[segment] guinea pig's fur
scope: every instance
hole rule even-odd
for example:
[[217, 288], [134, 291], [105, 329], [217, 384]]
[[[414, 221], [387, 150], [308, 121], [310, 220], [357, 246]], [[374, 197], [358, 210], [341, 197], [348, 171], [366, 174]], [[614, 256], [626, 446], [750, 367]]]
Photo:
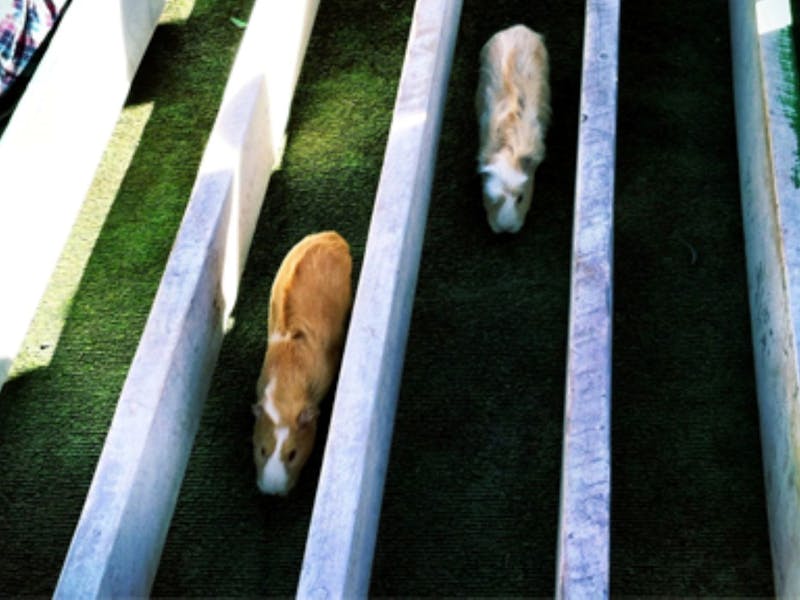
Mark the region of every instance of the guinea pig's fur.
[[545, 155], [545, 137], [550, 118], [549, 60], [542, 36], [522, 25], [515, 25], [493, 35], [481, 50], [479, 84], [476, 96], [476, 109], [479, 122], [480, 150], [478, 158], [479, 172], [483, 178], [483, 198], [489, 224], [494, 233], [506, 232], [517, 233], [523, 225], [532, 200], [535, 172]]
[[346, 321], [352, 302], [351, 278], [352, 262], [347, 242], [336, 232], [325, 232], [307, 236], [293, 247], [283, 260], [272, 286], [268, 322], [268, 344], [256, 391], [257, 400], [252, 409], [256, 418], [253, 437], [253, 445], [258, 487], [263, 493], [285, 495], [294, 485], [312, 450], [316, 434], [319, 404], [329, 388], [338, 370], [344, 341]]

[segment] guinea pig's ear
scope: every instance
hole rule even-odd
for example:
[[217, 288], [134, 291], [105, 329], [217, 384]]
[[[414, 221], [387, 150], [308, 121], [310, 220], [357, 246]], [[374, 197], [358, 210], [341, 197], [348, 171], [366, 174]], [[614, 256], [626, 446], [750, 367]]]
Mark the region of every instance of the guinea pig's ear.
[[254, 416], [258, 417], [265, 413], [265, 411], [263, 405], [259, 402], [255, 402], [257, 403], [252, 404], [251, 408]]
[[262, 371], [257, 381], [255, 389], [255, 393], [257, 401], [261, 399], [268, 384], [268, 380], [266, 374]]
[[524, 173], [529, 175], [534, 169], [536, 165], [534, 158], [530, 156], [525, 156], [520, 161], [520, 165], [521, 169]]
[[492, 163], [480, 164], [477, 172], [481, 175], [496, 175], [497, 170], [496, 166]]
[[297, 426], [301, 429], [315, 423], [315, 422], [319, 415], [319, 410], [317, 407], [308, 405], [298, 414], [297, 421]]

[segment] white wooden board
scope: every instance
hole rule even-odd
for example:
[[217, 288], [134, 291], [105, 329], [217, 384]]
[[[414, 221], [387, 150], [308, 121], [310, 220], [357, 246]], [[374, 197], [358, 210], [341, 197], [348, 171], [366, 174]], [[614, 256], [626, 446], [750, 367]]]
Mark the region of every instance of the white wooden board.
[[299, 598], [359, 598], [367, 595], [406, 343], [417, 279], [444, 104], [461, 8], [461, 0], [417, 0], [400, 82], [340, 374], [326, 449], [297, 594]]
[[791, 29], [790, 0], [730, 0], [730, 8], [741, 197], [746, 249], [752, 335], [761, 429], [762, 450], [776, 596], [791, 598], [800, 597], [800, 363], [800, 178], [800, 147], [798, 143], [798, 76]]
[[556, 594], [558, 598], [605, 598], [609, 593], [611, 446], [611, 404], [614, 195], [616, 140], [617, 92], [620, 0], [587, 0], [586, 4], [573, 233], [572, 270], [568, 339], [561, 491], [557, 553]]

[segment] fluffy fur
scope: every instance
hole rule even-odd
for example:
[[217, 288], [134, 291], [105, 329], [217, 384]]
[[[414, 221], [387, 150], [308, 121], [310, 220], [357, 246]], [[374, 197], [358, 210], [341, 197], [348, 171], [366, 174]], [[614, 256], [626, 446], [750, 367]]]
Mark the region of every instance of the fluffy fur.
[[545, 137], [550, 118], [549, 58], [542, 36], [522, 25], [517, 25], [494, 34], [482, 49], [480, 59], [480, 74], [476, 103], [480, 132], [479, 172], [483, 177], [483, 198], [489, 224], [494, 232], [518, 232], [524, 223], [532, 199], [535, 172], [545, 155]]
[[253, 448], [259, 489], [264, 493], [286, 495], [294, 485], [312, 450], [316, 434], [319, 405], [337, 373], [344, 341], [345, 328], [352, 301], [351, 278], [352, 262], [347, 242], [335, 232], [325, 232], [307, 236], [292, 248], [283, 261], [273, 283], [271, 294], [268, 327], [268, 345], [256, 391], [257, 399], [254, 409], [256, 419], [253, 437]]

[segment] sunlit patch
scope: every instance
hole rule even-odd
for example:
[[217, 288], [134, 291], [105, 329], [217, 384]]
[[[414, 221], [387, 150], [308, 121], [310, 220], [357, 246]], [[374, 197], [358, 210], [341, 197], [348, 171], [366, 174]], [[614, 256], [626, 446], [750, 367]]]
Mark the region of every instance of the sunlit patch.
[[159, 21], [160, 24], [178, 24], [186, 22], [193, 11], [196, 0], [168, 0], [165, 6]]
[[792, 22], [791, 8], [789, 0], [760, 0], [755, 4], [757, 25], [759, 35], [763, 35], [772, 32], [780, 30], [791, 26]]
[[[82, 276], [108, 214], [121, 186], [136, 151], [146, 125], [153, 111], [153, 102], [125, 107], [120, 116], [92, 183], [48, 285], [9, 372], [10, 379], [50, 364], [67, 317], [72, 300], [79, 286]], [[7, 349], [12, 355], [17, 349], [0, 348], [0, 354], [5, 355]], [[9, 334], [6, 339], [14, 338]]]

